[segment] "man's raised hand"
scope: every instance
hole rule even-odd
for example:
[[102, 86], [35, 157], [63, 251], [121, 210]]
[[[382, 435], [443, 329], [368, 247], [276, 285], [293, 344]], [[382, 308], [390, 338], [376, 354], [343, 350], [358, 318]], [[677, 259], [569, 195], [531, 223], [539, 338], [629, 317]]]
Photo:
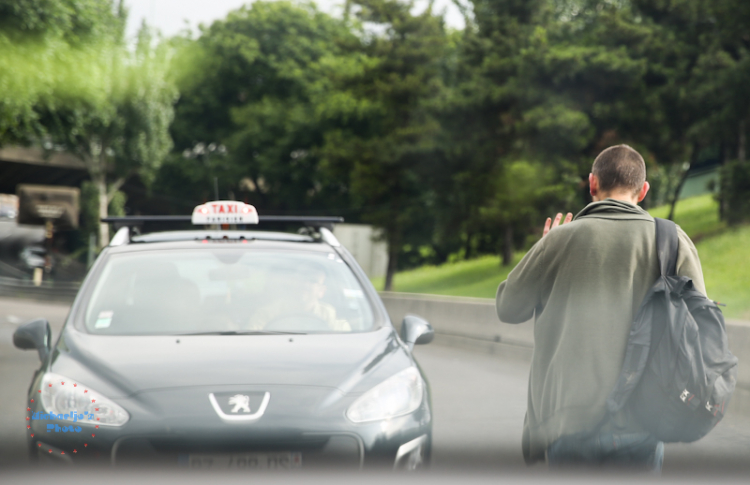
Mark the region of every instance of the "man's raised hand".
[[[562, 213], [559, 213], [555, 216], [554, 223], [551, 218], [547, 218], [544, 228], [543, 233], [543, 237], [547, 235], [549, 231], [559, 225], [562, 218]], [[571, 222], [573, 217], [572, 213], [569, 212], [565, 217], [563, 224]]]

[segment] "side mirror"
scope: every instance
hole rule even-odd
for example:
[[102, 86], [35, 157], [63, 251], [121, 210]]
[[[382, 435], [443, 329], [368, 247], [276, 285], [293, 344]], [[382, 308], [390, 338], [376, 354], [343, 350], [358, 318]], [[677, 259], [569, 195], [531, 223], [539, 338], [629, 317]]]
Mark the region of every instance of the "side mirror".
[[403, 320], [401, 328], [401, 338], [412, 350], [414, 345], [426, 344], [431, 342], [434, 337], [434, 331], [431, 325], [425, 320], [420, 317], [413, 315], [406, 315]]
[[16, 347], [20, 349], [26, 350], [37, 349], [40, 359], [43, 362], [49, 354], [51, 346], [51, 331], [49, 323], [46, 319], [36, 319], [17, 328], [13, 335], [13, 342]]

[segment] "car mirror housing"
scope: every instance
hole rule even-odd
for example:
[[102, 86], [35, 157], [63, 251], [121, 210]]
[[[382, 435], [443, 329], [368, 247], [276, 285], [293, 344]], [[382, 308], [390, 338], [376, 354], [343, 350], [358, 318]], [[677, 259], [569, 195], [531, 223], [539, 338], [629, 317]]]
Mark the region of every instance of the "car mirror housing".
[[401, 339], [412, 349], [414, 345], [426, 344], [431, 342], [434, 337], [434, 328], [424, 319], [415, 315], [406, 315], [402, 321], [401, 332]]
[[17, 328], [13, 335], [13, 342], [15, 346], [20, 349], [26, 350], [37, 349], [40, 359], [43, 362], [49, 354], [51, 345], [51, 331], [49, 323], [46, 319], [40, 318], [27, 323]]

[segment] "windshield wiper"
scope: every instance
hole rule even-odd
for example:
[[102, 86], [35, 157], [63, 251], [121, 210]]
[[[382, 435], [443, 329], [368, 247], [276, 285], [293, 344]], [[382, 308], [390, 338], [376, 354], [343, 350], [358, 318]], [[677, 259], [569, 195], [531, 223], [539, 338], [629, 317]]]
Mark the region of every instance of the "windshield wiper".
[[190, 333], [178, 334], [184, 336], [212, 335], [303, 335], [306, 333], [300, 332], [274, 331], [232, 331], [211, 331]]

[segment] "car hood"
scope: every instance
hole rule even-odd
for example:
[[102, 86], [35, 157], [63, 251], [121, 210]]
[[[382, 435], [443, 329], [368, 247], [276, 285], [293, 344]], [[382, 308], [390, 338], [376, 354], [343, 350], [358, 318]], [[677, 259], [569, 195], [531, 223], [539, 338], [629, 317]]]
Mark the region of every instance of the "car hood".
[[71, 328], [65, 329], [55, 351], [50, 367], [51, 371], [88, 386], [113, 398], [131, 395], [145, 391], [174, 388], [271, 385], [284, 386], [312, 386], [336, 388], [343, 393], [361, 393], [414, 362], [391, 326], [370, 332], [345, 334], [186, 336], [105, 336], [86, 334]]

